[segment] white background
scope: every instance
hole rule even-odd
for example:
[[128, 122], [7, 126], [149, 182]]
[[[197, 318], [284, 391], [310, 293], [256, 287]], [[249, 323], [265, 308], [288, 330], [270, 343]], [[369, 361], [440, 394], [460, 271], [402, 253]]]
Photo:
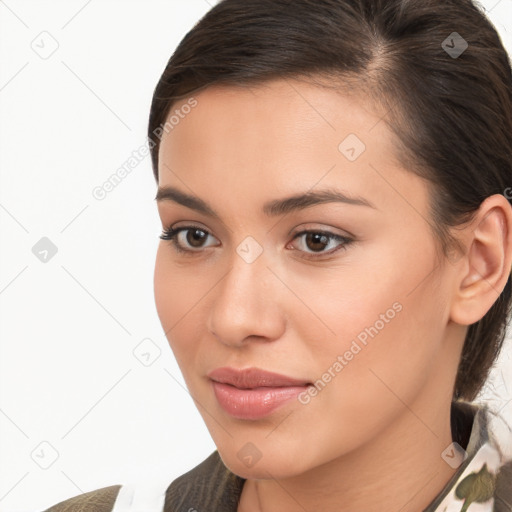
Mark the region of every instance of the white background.
[[[156, 188], [148, 155], [102, 201], [93, 198], [92, 189], [103, 184], [144, 143], [152, 93], [170, 55], [183, 36], [214, 3], [203, 0], [130, 1], [84, 0], [47, 1], [0, 0], [0, 181], [0, 226], [2, 235], [0, 261], [1, 352], [0, 357], [0, 512], [34, 512], [81, 493], [109, 485], [157, 480], [168, 483], [203, 460], [216, 448], [186, 389], [157, 317], [153, 294], [153, 265], [161, 228], [154, 199]], [[510, 343], [506, 346], [484, 396], [512, 423], [512, 359]], [[512, 0], [481, 2], [512, 54]], [[31, 250], [42, 237], [48, 237], [59, 251], [45, 264]], [[143, 365], [132, 352], [144, 338], [154, 359], [150, 366]], [[56, 52], [44, 59], [33, 49], [43, 37], [46, 50], [58, 44]]]

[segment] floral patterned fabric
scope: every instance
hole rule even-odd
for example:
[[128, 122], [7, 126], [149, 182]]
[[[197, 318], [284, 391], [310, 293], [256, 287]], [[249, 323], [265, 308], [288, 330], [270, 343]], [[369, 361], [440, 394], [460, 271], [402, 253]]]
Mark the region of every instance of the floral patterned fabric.
[[424, 512], [512, 512], [512, 432], [509, 425], [504, 421], [502, 417], [490, 410], [488, 406], [472, 404], [465, 402], [454, 402], [451, 408], [464, 408], [470, 411], [474, 418], [469, 441], [465, 451], [461, 449], [458, 453], [462, 463], [456, 472], [441, 492]]

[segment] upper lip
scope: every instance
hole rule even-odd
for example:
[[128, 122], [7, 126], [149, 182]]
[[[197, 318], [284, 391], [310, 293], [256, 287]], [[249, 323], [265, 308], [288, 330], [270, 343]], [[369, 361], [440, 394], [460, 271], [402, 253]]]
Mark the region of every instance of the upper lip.
[[232, 385], [239, 388], [274, 387], [304, 386], [311, 383], [301, 379], [296, 379], [283, 375], [257, 368], [236, 369], [231, 367], [221, 367], [213, 370], [208, 373], [208, 377], [215, 381]]

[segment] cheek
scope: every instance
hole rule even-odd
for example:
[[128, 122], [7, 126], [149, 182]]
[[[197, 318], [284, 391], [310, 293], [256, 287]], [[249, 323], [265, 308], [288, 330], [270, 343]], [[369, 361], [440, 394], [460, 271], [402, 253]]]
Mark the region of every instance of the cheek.
[[154, 272], [154, 296], [157, 312], [164, 331], [166, 332], [172, 327], [172, 317], [175, 311], [174, 307], [175, 297], [172, 290], [175, 289], [175, 284], [172, 279], [176, 279], [170, 269], [170, 264], [165, 261], [165, 249], [161, 242], [157, 251]]
[[184, 329], [187, 324], [187, 311], [190, 311], [195, 301], [191, 295], [194, 295], [193, 291], [197, 287], [188, 285], [186, 273], [180, 271], [171, 261], [168, 253], [170, 249], [161, 243], [157, 251], [154, 273], [154, 296], [157, 313], [164, 332], [175, 355], [179, 355], [180, 350], [178, 340], [185, 339], [179, 333]]
[[384, 257], [381, 261], [382, 267], [367, 265], [364, 272], [340, 272], [339, 278], [325, 280], [321, 285], [322, 292], [314, 306], [330, 330], [324, 337], [312, 336], [308, 356], [314, 363], [317, 378], [321, 387], [319, 404], [325, 400], [353, 410], [355, 417], [363, 418], [368, 407], [387, 408], [400, 403], [399, 397], [407, 402], [422, 388], [438, 361], [447, 319], [443, 306], [443, 289], [437, 289], [433, 276], [427, 277], [433, 265], [427, 254], [414, 260], [416, 265], [407, 265], [396, 256], [394, 265], [387, 264]]
[[157, 251], [154, 272], [154, 295], [156, 308], [165, 332], [176, 324], [185, 316], [186, 312], [192, 310], [194, 305], [199, 299], [201, 291], [201, 279], [189, 268], [181, 266], [173, 261], [172, 248], [168, 246], [168, 242], [161, 242]]
[[[301, 419], [304, 430], [315, 429], [317, 439], [323, 439], [321, 454], [309, 453], [310, 458], [328, 458], [334, 449], [341, 452], [348, 451], [376, 436], [404, 408], [404, 404], [411, 404], [426, 385], [439, 363], [437, 358], [439, 342], [435, 338], [442, 335], [439, 326], [434, 325], [427, 311], [431, 307], [435, 311], [434, 298], [430, 306], [418, 296], [406, 296], [396, 289], [392, 294], [373, 295], [372, 302], [354, 300], [345, 304], [345, 310], [331, 311], [330, 319], [326, 319], [334, 328], [337, 334], [336, 340], [326, 344], [317, 343], [309, 355], [315, 367], [317, 394], [303, 407]], [[427, 319], [421, 317], [422, 327], [417, 322], [424, 313]], [[318, 417], [324, 417], [326, 421], [318, 422]]]
[[175, 358], [185, 379], [188, 380], [188, 375], [197, 365], [197, 359], [201, 352], [200, 344], [204, 334], [204, 308], [208, 306], [205, 297], [212, 285], [207, 275], [198, 274], [194, 267], [187, 268], [174, 263], [169, 254], [170, 248], [162, 242], [157, 251], [154, 272], [154, 296], [157, 313], [161, 324]]

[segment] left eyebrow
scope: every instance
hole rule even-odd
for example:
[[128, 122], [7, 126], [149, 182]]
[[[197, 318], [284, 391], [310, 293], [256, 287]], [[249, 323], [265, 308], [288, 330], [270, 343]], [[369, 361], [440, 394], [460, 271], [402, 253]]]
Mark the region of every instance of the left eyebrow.
[[[333, 189], [325, 189], [320, 191], [301, 193], [281, 199], [272, 200], [264, 204], [262, 209], [264, 214], [270, 217], [286, 214], [293, 211], [304, 209], [311, 206], [325, 203], [338, 202], [353, 205], [360, 205], [372, 208], [377, 209], [371, 202], [364, 198], [359, 196], [350, 196], [343, 192]], [[213, 208], [200, 198], [187, 194], [172, 186], [166, 186], [158, 188], [155, 198], [156, 202], [165, 201], [172, 201], [209, 216], [220, 220], [220, 216]]]

